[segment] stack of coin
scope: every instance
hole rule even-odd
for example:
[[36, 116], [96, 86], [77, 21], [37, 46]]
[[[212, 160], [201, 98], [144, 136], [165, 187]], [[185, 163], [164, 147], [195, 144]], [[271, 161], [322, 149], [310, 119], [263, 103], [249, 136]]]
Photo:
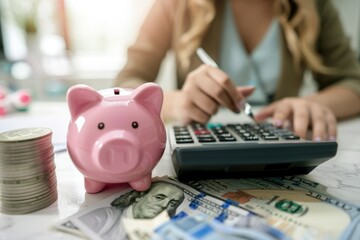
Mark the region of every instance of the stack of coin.
[[57, 200], [57, 186], [55, 170], [53, 145], [52, 142], [52, 133], [51, 129], [45, 128], [23, 128], [1, 133], [0, 134], [0, 211], [7, 214], [23, 214], [39, 210], [48, 206]]

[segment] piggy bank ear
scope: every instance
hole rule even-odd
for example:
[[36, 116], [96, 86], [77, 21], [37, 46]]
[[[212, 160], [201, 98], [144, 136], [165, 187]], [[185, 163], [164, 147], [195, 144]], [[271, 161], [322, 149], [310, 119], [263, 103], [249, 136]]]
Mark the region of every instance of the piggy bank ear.
[[67, 101], [70, 112], [72, 118], [74, 118], [80, 113], [101, 101], [103, 97], [97, 91], [86, 85], [79, 84], [72, 87], [67, 91]]
[[160, 114], [163, 100], [163, 94], [162, 90], [159, 85], [158, 85], [154, 83], [146, 83], [144, 84], [143, 84], [137, 88], [135, 90], [132, 98], [136, 101], [147, 107], [149, 109], [154, 110], [156, 114]]

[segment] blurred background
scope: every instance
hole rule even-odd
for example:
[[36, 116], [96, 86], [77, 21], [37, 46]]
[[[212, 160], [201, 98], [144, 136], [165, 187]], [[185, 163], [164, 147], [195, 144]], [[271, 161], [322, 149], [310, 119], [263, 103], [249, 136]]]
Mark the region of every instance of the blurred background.
[[[87, 84], [98, 90], [111, 87], [117, 73], [125, 63], [127, 49], [135, 39], [139, 28], [154, 0], [16, 0], [0, 0], [0, 83], [13, 90], [24, 88], [30, 89], [34, 99], [52, 101], [64, 100], [67, 89], [73, 84], [82, 83]], [[353, 47], [359, 56], [360, 40], [360, 0], [332, 0], [339, 9], [345, 30], [350, 38]], [[164, 62], [158, 81], [166, 90], [174, 87], [174, 62], [170, 53]]]

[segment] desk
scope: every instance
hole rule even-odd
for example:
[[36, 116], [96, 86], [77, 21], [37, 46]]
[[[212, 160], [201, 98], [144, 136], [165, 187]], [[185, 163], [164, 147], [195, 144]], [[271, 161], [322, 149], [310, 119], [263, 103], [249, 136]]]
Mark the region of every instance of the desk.
[[[55, 223], [90, 206], [103, 199], [108, 197], [118, 191], [124, 186], [116, 186], [100, 193], [92, 195], [85, 192], [83, 182], [83, 177], [75, 167], [71, 161], [67, 152], [63, 151], [56, 154], [55, 158], [58, 192], [58, 200], [47, 208], [27, 215], [8, 215], [0, 214], [0, 239], [78, 239], [77, 237], [48, 228]], [[328, 193], [352, 203], [360, 204], [360, 118], [356, 118], [339, 123], [338, 130], [338, 152], [336, 156], [318, 167], [305, 177], [309, 179], [325, 185]], [[64, 144], [67, 129], [67, 125], [70, 118], [67, 107], [66, 102], [34, 102], [28, 113], [17, 113], [0, 119], [0, 131], [2, 132], [19, 123], [19, 127], [28, 127], [41, 126], [53, 128], [54, 133], [53, 140], [56, 145]], [[168, 146], [163, 156], [159, 163], [153, 171], [153, 176], [161, 176], [165, 175], [176, 176], [170, 159]], [[216, 122], [222, 122], [233, 119], [239, 119], [239, 115], [236, 115], [224, 110], [212, 120]]]

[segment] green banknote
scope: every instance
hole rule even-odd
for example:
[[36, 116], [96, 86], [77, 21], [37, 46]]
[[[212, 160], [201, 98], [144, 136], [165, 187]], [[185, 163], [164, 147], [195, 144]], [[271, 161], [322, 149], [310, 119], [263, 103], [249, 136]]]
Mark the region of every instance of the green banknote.
[[256, 178], [234, 179], [209, 180], [191, 181], [186, 183], [190, 186], [205, 194], [224, 200], [232, 200], [245, 209], [252, 211], [264, 217], [275, 227], [295, 239], [306, 239], [307, 235], [311, 239], [360, 239], [360, 206], [355, 205], [329, 195], [325, 193], [325, 188], [317, 183], [298, 177], [273, 177], [269, 178]]

